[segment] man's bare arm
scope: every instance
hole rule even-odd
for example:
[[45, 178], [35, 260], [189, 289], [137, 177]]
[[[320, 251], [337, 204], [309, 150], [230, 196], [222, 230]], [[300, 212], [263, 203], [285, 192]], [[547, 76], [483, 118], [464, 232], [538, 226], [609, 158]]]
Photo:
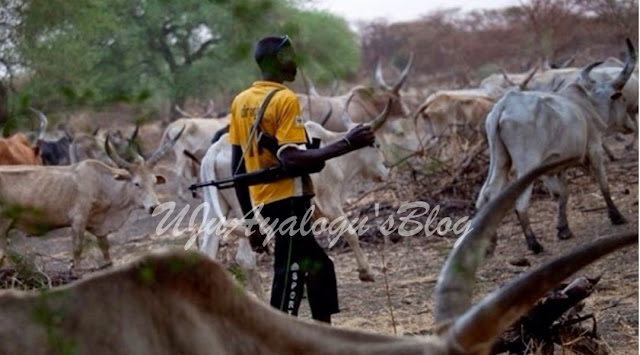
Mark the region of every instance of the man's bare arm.
[[363, 147], [369, 146], [374, 144], [375, 138], [371, 129], [367, 126], [358, 126], [347, 133], [345, 138], [318, 149], [300, 150], [293, 147], [283, 149], [279, 156], [281, 163], [287, 168], [308, 170], [318, 166], [328, 160], [345, 154]]

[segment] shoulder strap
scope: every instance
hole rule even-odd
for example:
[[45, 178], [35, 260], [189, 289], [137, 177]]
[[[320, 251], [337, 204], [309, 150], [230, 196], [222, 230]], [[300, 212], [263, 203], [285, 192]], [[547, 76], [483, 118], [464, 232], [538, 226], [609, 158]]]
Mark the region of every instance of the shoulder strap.
[[277, 92], [282, 90], [278, 88], [271, 91], [267, 94], [254, 118], [254, 121], [250, 130], [247, 140], [242, 148], [243, 153], [241, 157], [240, 163], [234, 173], [234, 175], [238, 173], [239, 165], [244, 163], [244, 153], [249, 147], [256, 134], [259, 129], [259, 125], [264, 115], [264, 113], [269, 103], [273, 97]]

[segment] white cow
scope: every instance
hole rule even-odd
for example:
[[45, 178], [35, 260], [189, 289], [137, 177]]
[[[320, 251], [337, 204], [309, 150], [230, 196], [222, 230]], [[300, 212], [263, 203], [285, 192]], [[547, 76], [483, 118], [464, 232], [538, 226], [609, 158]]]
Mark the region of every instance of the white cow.
[[[516, 175], [520, 176], [533, 167], [551, 159], [573, 157], [581, 160], [590, 167], [600, 187], [607, 205], [610, 220], [614, 224], [624, 223], [625, 219], [615, 206], [611, 198], [603, 161], [602, 138], [604, 134], [619, 131], [631, 131], [635, 128], [629, 122], [625, 98], [621, 92], [636, 63], [635, 51], [631, 48], [631, 54], [624, 68], [613, 82], [599, 82], [588, 75], [599, 62], [588, 66], [581, 72], [581, 83], [570, 84], [556, 93], [534, 92], [510, 92], [497, 102], [487, 117], [486, 128], [490, 151], [490, 165], [487, 179], [480, 193], [476, 206], [480, 208], [505, 186], [511, 166], [515, 169]], [[565, 177], [561, 174], [544, 177], [545, 185], [551, 190], [558, 200], [557, 238], [564, 239], [572, 237], [566, 217], [566, 207], [568, 198]], [[516, 211], [527, 241], [528, 248], [536, 253], [543, 250], [531, 229], [527, 213], [532, 187], [529, 186], [516, 204]]]
[[[360, 85], [353, 87], [348, 93], [338, 96], [321, 96], [314, 92], [308, 94], [297, 94], [304, 117], [321, 125], [329, 130], [336, 132], [341, 132], [347, 130], [342, 117], [345, 110], [353, 122], [360, 123], [367, 122], [385, 107], [391, 98], [390, 114], [391, 118], [400, 117], [408, 117], [411, 113], [403, 99], [400, 91], [407, 78], [413, 62], [413, 55], [411, 55], [406, 66], [401, 73], [397, 81], [392, 85], [388, 85], [383, 79], [380, 61], [378, 63], [375, 73], [377, 88]], [[325, 116], [326, 111], [331, 111], [332, 115]], [[352, 101], [351, 105], [347, 103]]]
[[164, 176], [153, 174], [152, 169], [159, 159], [171, 146], [176, 140], [166, 142], [146, 161], [140, 158], [134, 163], [127, 162], [111, 150], [108, 138], [105, 144], [106, 153], [121, 169], [114, 168], [96, 160], [85, 160], [73, 165], [63, 166], [0, 166], [0, 197], [2, 201], [0, 208], [0, 262], [4, 259], [9, 230], [18, 229], [30, 234], [42, 234], [52, 229], [71, 227], [73, 240], [73, 260], [72, 267], [78, 267], [81, 258], [85, 230], [95, 235], [106, 263], [110, 264], [108, 235], [119, 229], [126, 221], [134, 209], [143, 209], [151, 213], [159, 203], [154, 188], [156, 184], [161, 184], [165, 182]]
[[401, 337], [329, 326], [323, 323], [292, 317], [247, 295], [220, 265], [201, 253], [180, 251], [149, 255], [119, 269], [100, 273], [69, 285], [45, 292], [0, 292], [0, 353], [41, 355], [54, 353], [146, 355], [167, 355], [180, 354], [203, 355], [251, 354], [262, 355], [278, 354], [315, 355], [323, 354], [374, 355], [421, 355], [488, 354], [500, 335], [531, 308], [535, 302], [562, 281], [586, 265], [620, 248], [637, 243], [637, 232], [600, 239], [546, 263], [483, 298], [475, 306], [471, 303], [476, 271], [482, 260], [482, 254], [477, 253], [495, 231], [500, 221], [523, 189], [542, 173], [567, 163], [563, 162], [537, 169], [513, 184], [474, 218], [472, 230], [453, 249], [440, 273], [434, 294], [437, 333], [429, 336]]
[[216, 119], [206, 118], [182, 118], [175, 121], [167, 126], [163, 134], [163, 141], [171, 140], [183, 127], [186, 127], [185, 132], [172, 148], [173, 156], [175, 160], [174, 169], [178, 177], [177, 186], [177, 195], [186, 200], [192, 200], [191, 192], [186, 188], [197, 179], [198, 173], [198, 168], [184, 152], [188, 152], [192, 154], [198, 159], [202, 159], [210, 145], [212, 139], [218, 130], [225, 128], [229, 123], [230, 115], [223, 118]]
[[[387, 177], [388, 171], [384, 164], [384, 158], [378, 148], [366, 147], [327, 161], [323, 171], [311, 175], [315, 193], [314, 203], [317, 215], [327, 218], [329, 222], [341, 218], [347, 219], [343, 209], [344, 197], [346, 193], [346, 183], [358, 178], [381, 181]], [[204, 187], [204, 200], [209, 207], [203, 214], [203, 226], [212, 225], [212, 220], [225, 221], [243, 216], [241, 208], [233, 189], [219, 190], [213, 187]], [[210, 147], [202, 162], [200, 177], [203, 182], [225, 178], [231, 176], [231, 148], [225, 135]], [[238, 229], [236, 235], [240, 237], [236, 260], [247, 272], [248, 278], [259, 297], [262, 292], [256, 267], [255, 258], [242, 229]], [[345, 234], [347, 241], [354, 253], [358, 267], [359, 277], [362, 281], [373, 281], [374, 277], [370, 266], [358, 242], [358, 236], [354, 228], [349, 228]], [[318, 138], [326, 145], [345, 137], [346, 132], [330, 132], [315, 122], [307, 121], [304, 125], [310, 138]], [[221, 237], [212, 230], [205, 228], [200, 249], [216, 260]], [[383, 124], [389, 114], [389, 104], [383, 112], [371, 122], [372, 129], [377, 129]], [[346, 125], [353, 125], [345, 114]]]
[[[540, 72], [533, 77], [527, 86], [529, 90], [545, 91], [550, 92], [559, 90], [575, 82], [580, 80], [582, 69], [575, 67], [552, 69]], [[638, 91], [639, 85], [637, 67], [628, 78], [621, 91], [626, 100], [626, 109], [629, 114], [629, 119], [634, 128], [634, 141], [626, 147], [629, 149], [637, 145], [638, 135], [638, 125], [637, 121], [639, 92]], [[623, 65], [620, 61], [614, 58], [609, 58], [600, 66], [594, 68], [591, 75], [595, 80], [602, 81], [614, 81], [618, 76]], [[513, 84], [513, 81], [519, 81], [527, 75], [525, 74], [511, 74], [507, 75], [503, 73], [490, 75], [481, 82], [480, 86], [487, 90], [493, 90], [501, 88], [506, 88]], [[627, 39], [628, 56], [637, 56], [630, 40]]]

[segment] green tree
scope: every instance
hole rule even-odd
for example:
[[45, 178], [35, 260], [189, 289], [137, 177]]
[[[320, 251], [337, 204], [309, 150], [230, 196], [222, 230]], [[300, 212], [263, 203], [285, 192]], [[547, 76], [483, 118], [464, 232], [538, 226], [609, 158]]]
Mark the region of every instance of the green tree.
[[355, 36], [344, 21], [329, 14], [299, 9], [294, 2], [283, 0], [75, 0], [56, 1], [31, 0], [18, 31], [20, 52], [26, 60], [31, 79], [24, 89], [48, 106], [65, 107], [70, 105], [103, 104], [118, 101], [168, 103], [171, 110], [171, 117], [176, 117], [175, 105], [183, 105], [188, 98], [201, 99], [209, 97], [214, 93], [232, 93], [242, 88], [255, 79], [258, 73], [251, 54], [254, 41], [265, 35], [286, 33], [293, 37], [304, 64], [320, 77], [327, 77], [329, 73], [343, 75], [354, 72], [359, 64], [358, 47]]

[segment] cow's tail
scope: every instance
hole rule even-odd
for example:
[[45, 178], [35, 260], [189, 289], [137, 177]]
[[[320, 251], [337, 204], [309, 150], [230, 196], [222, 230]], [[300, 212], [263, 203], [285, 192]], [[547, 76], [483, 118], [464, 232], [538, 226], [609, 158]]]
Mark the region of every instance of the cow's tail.
[[[419, 143], [423, 141], [421, 135], [426, 132], [420, 132], [418, 124], [418, 120], [421, 115], [431, 104], [434, 100], [434, 94], [431, 94], [425, 101], [422, 105], [417, 108], [413, 115], [413, 120], [415, 131], [416, 137]], [[427, 130], [433, 134], [433, 128], [431, 127], [431, 123], [428, 118], [425, 123], [427, 124]]]
[[495, 184], [500, 182], [498, 181], [506, 182], [511, 164], [511, 159], [500, 134], [499, 122], [505, 107], [501, 99], [496, 103], [487, 116], [485, 124], [486, 134], [488, 142], [490, 155], [490, 162], [487, 177], [478, 197], [476, 204], [476, 208], [481, 208], [490, 199], [491, 195], [498, 193], [500, 191], [496, 191]]
[[428, 107], [432, 102], [432, 100], [429, 100], [429, 97], [422, 105], [417, 108], [413, 115], [413, 118], [414, 124], [417, 128], [417, 121], [422, 112], [428, 108]]

